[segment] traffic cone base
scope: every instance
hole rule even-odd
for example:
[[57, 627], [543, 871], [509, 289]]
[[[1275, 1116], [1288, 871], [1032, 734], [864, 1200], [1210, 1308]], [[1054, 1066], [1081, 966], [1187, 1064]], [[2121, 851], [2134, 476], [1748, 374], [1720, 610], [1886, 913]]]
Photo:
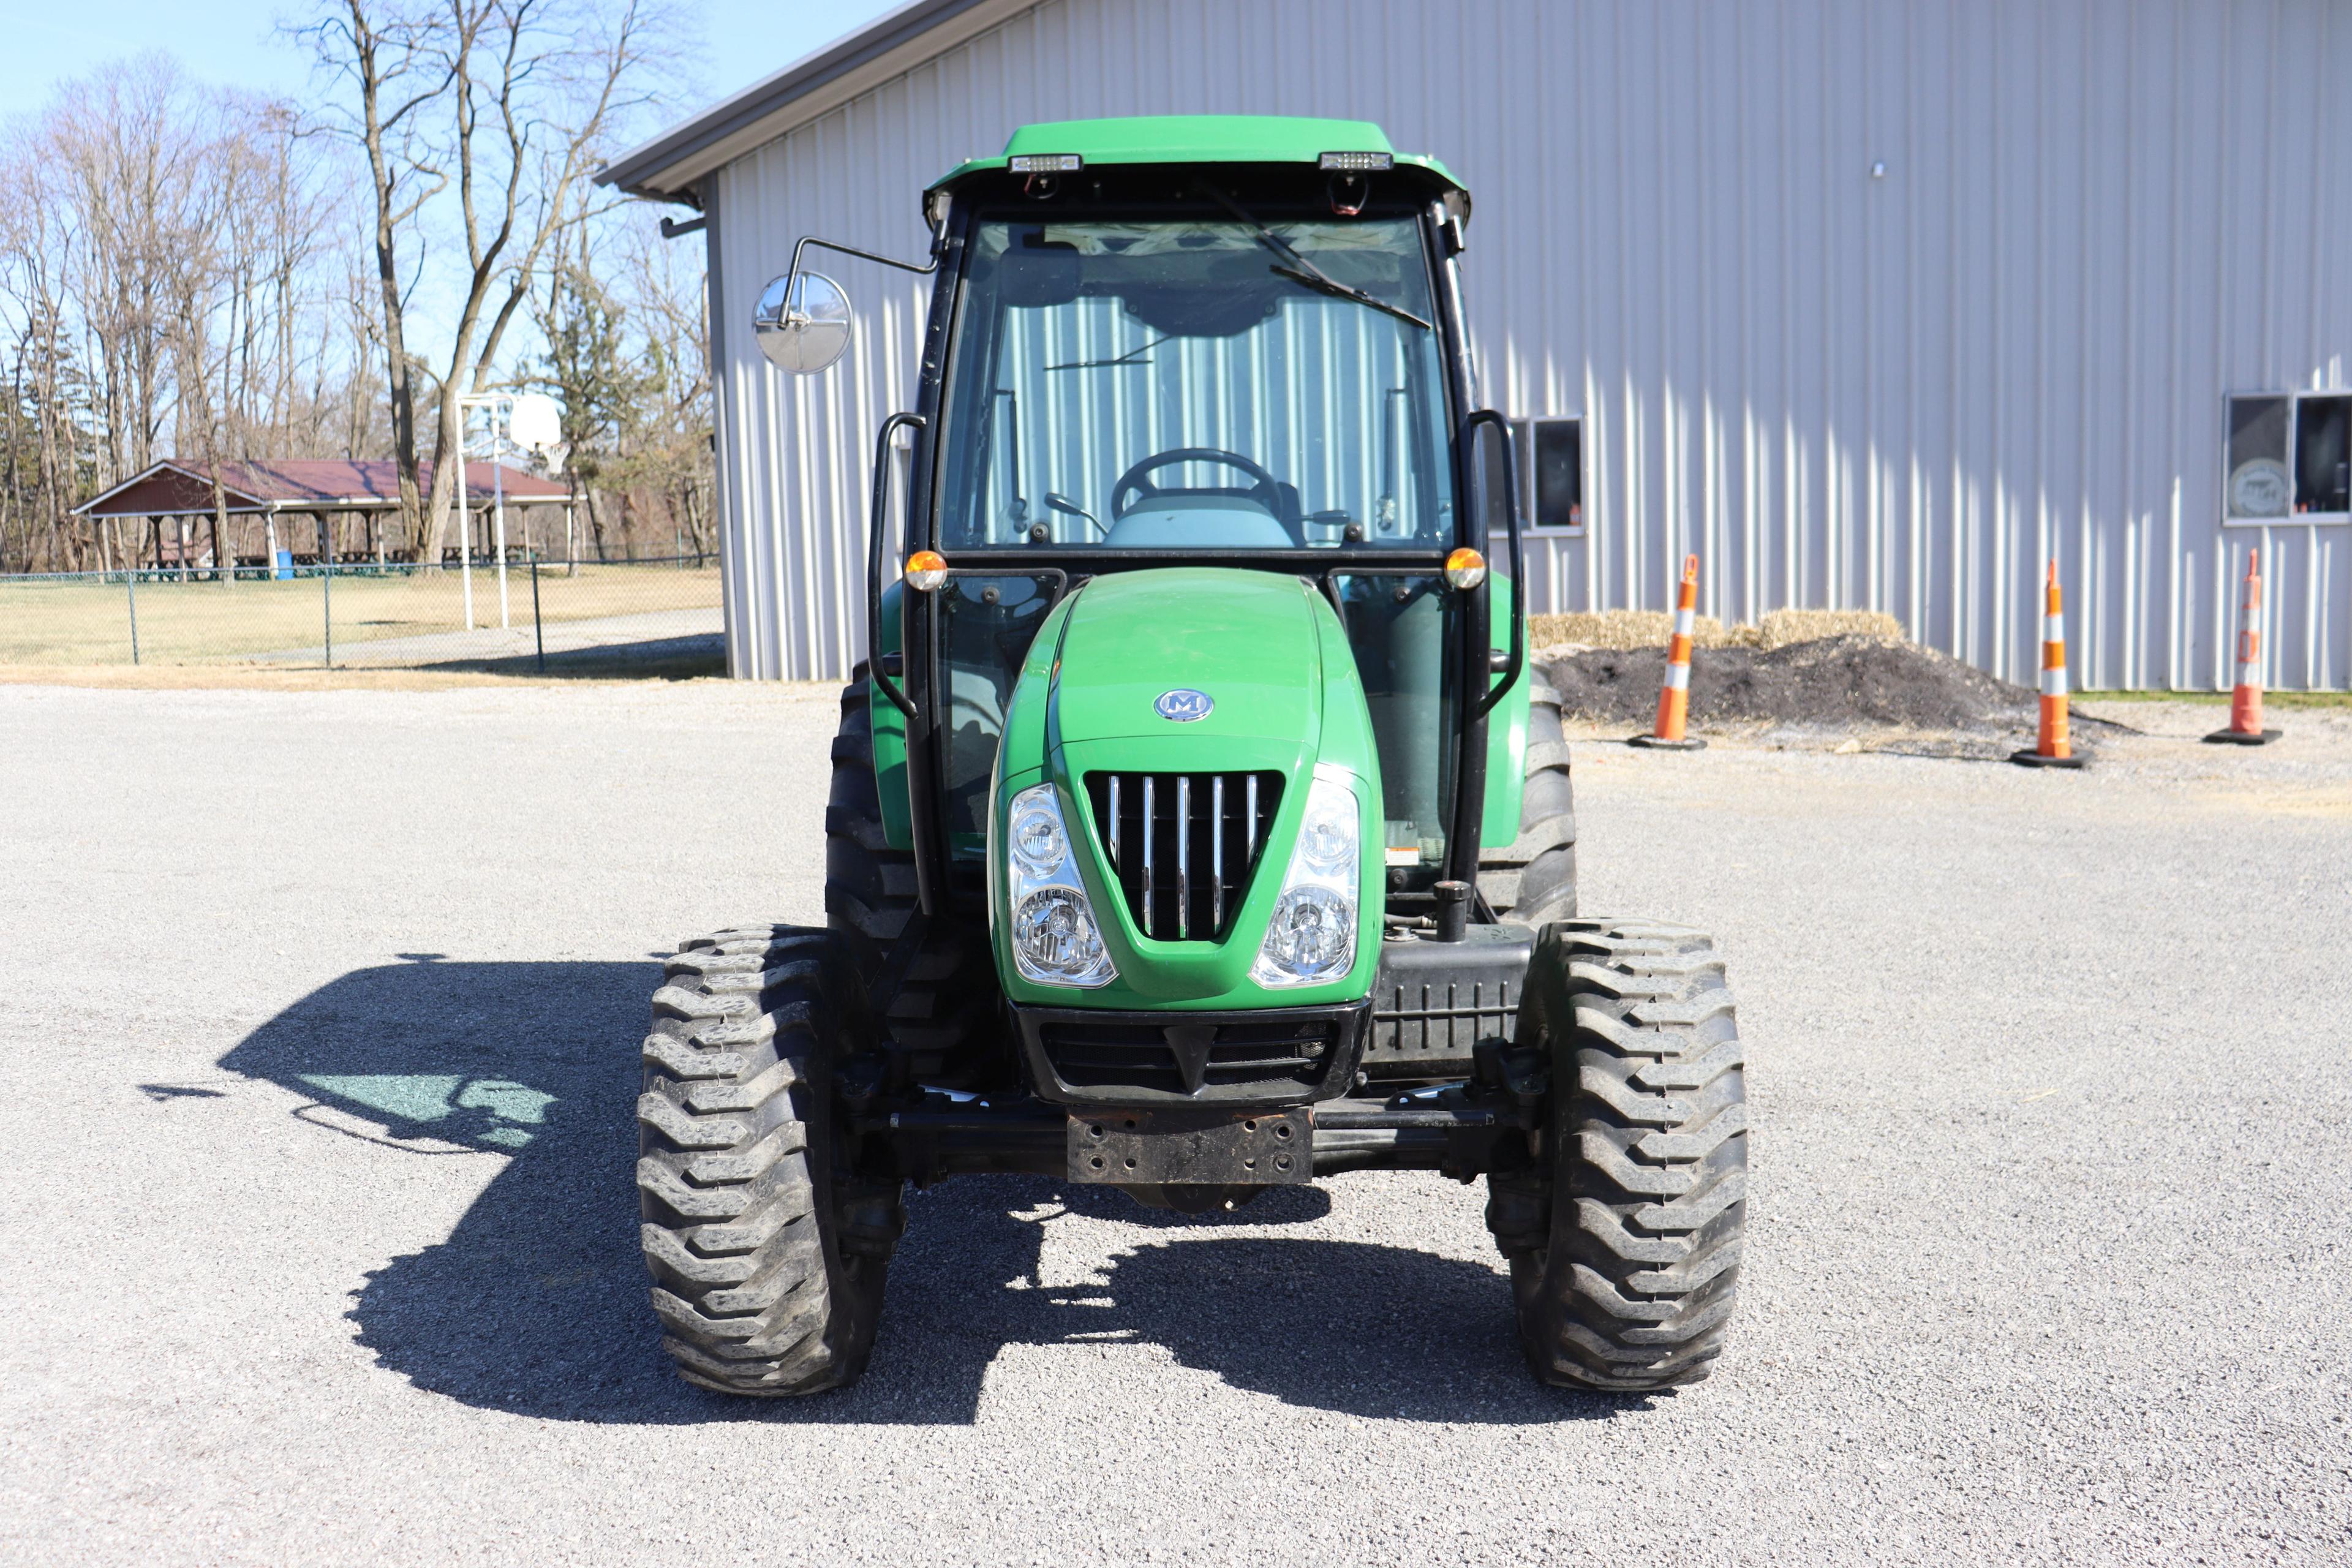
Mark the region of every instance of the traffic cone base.
[[2043, 768], [2081, 769], [2086, 766], [2089, 759], [2080, 755], [2053, 756], [2030, 748], [2012, 752], [2010, 761], [2028, 767]]
[[1629, 737], [1627, 744], [1641, 748], [1688, 752], [1705, 749], [1707, 742], [1702, 738], [1663, 739], [1653, 734], [1644, 733]]
[[2253, 732], [2225, 729], [2203, 737], [2206, 743], [2231, 744], [2244, 746], [2257, 746], [2270, 743], [2281, 738], [2283, 731], [2274, 728]]

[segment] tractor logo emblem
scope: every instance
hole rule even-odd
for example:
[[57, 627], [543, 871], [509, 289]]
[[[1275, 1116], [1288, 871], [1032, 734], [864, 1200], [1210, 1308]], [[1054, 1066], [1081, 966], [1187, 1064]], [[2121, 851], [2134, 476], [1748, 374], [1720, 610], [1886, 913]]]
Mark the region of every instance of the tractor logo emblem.
[[1192, 689], [1175, 689], [1163, 693], [1156, 700], [1154, 706], [1160, 716], [1172, 722], [1189, 722], [1206, 718], [1213, 709], [1213, 701], [1207, 694]]

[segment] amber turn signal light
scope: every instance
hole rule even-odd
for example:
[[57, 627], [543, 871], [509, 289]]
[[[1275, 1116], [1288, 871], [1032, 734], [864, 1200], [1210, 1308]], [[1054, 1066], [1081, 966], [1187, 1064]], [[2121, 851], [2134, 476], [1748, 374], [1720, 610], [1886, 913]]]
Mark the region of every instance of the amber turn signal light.
[[1444, 574], [1449, 583], [1458, 590], [1466, 592], [1476, 588], [1486, 580], [1487, 569], [1484, 557], [1475, 550], [1465, 546], [1454, 550], [1445, 560]]
[[920, 550], [911, 553], [905, 563], [904, 575], [908, 584], [918, 591], [929, 592], [935, 590], [945, 581], [948, 569], [943, 557], [932, 550]]

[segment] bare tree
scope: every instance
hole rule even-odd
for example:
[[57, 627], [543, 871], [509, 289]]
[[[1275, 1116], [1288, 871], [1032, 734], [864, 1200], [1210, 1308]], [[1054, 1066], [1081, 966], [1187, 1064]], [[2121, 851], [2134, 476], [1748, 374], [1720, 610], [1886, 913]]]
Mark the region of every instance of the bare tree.
[[632, 297], [638, 300], [646, 349], [661, 399], [648, 412], [648, 422], [658, 437], [647, 444], [659, 453], [658, 479], [683, 532], [698, 557], [716, 552], [715, 407], [709, 334], [706, 330], [708, 279], [698, 249], [683, 249], [660, 237], [649, 223], [632, 228], [628, 247]]
[[[106, 537], [68, 518], [75, 502], [173, 452], [217, 463], [230, 454], [303, 456], [337, 446], [352, 374], [365, 365], [345, 353], [333, 322], [348, 258], [331, 145], [307, 137], [287, 106], [248, 94], [193, 89], [166, 58], [147, 57], [102, 68], [0, 138], [0, 341], [7, 344], [11, 398], [0, 465], [0, 560], [30, 563], [40, 517], [38, 553], [53, 566], [107, 561]], [[235, 542], [216, 506], [224, 563]]]
[[404, 246], [412, 256], [421, 251], [421, 240], [411, 232], [421, 212], [448, 184], [428, 121], [451, 87], [451, 74], [435, 41], [438, 10], [350, 0], [346, 8], [321, 19], [308, 30], [320, 63], [352, 89], [357, 110], [345, 107], [335, 121], [364, 153], [373, 215], [372, 241], [379, 313], [375, 321], [386, 379], [392, 440], [404, 533], [412, 541], [422, 538], [424, 511], [415, 428], [416, 391], [406, 332], [405, 310], [416, 273], [403, 280]]
[[18, 218], [0, 243], [0, 309], [17, 330], [18, 375], [37, 441], [37, 504], [46, 515], [47, 558], [54, 567], [79, 567], [87, 552], [79, 531], [68, 530], [66, 514], [89, 480], [108, 484], [147, 464], [173, 406], [167, 343], [178, 247], [187, 235], [186, 197], [194, 187], [205, 139], [177, 69], [165, 57], [150, 55], [113, 66], [63, 89], [44, 114], [18, 124], [6, 147], [7, 183]]
[[221, 217], [239, 205], [240, 186], [248, 172], [243, 159], [231, 154], [215, 161], [215, 179], [192, 196], [188, 225], [173, 251], [164, 331], [177, 390], [178, 447], [193, 447], [207, 472], [214, 510], [211, 554], [218, 583], [226, 588], [235, 583], [235, 543], [223, 473], [227, 437], [236, 434], [236, 346], [237, 309], [236, 266], [221, 228]]
[[[343, 0], [343, 7], [310, 29], [323, 61], [357, 90], [347, 130], [366, 151], [373, 194], [383, 350], [392, 393], [394, 451], [402, 468], [403, 507], [420, 561], [438, 561], [452, 507], [463, 507], [453, 465], [464, 395], [488, 390], [509, 326], [526, 302], [550, 243], [599, 160], [614, 123], [646, 100], [653, 37], [640, 0], [620, 0], [602, 9], [558, 8], [548, 0], [446, 0], [396, 10], [402, 0]], [[463, 253], [450, 259], [454, 298], [435, 403], [431, 492], [418, 518], [410, 508], [419, 468], [415, 418], [419, 397], [407, 315], [415, 285], [443, 239], [435, 224], [444, 192], [455, 198], [450, 220]]]
[[65, 278], [70, 214], [51, 205], [38, 177], [39, 163], [16, 146], [0, 167], [0, 297], [10, 305], [9, 381], [5, 470], [0, 472], [0, 565], [67, 567], [74, 552], [60, 526], [82, 461], [83, 412], [76, 408], [76, 390], [86, 388], [75, 353]]
[[641, 535], [650, 531], [656, 552], [710, 553], [715, 495], [710, 379], [704, 321], [706, 283], [698, 249], [658, 239], [640, 207], [629, 207], [616, 223], [605, 210], [582, 210], [557, 237], [533, 316], [543, 348], [528, 378], [555, 396], [563, 410], [560, 471], [584, 509], [598, 557], [637, 554]]
[[[558, 14], [551, 0], [313, 0], [329, 9], [306, 32], [345, 90], [322, 123], [260, 97], [192, 85], [164, 56], [105, 66], [0, 133], [0, 568], [110, 560], [107, 537], [70, 516], [77, 501], [176, 452], [214, 467], [264, 456], [393, 455], [404, 517], [394, 545], [436, 562], [456, 494], [459, 396], [505, 384], [515, 337], [532, 334], [536, 283], [558, 271], [557, 237], [610, 216], [590, 203], [588, 178], [659, 65], [647, 10], [667, 0], [597, 0]], [[225, 568], [238, 551], [219, 497], [213, 520]]]

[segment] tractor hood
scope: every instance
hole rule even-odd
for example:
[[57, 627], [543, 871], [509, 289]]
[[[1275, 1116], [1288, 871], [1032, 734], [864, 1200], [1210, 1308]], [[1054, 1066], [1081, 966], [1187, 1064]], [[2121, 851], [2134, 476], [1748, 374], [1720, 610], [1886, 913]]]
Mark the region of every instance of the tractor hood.
[[[1324, 655], [1311, 591], [1293, 576], [1225, 569], [1171, 569], [1106, 576], [1087, 585], [1072, 605], [1058, 650], [1055, 724], [1061, 744], [1125, 737], [1181, 738], [1196, 744], [1227, 738], [1313, 743], [1324, 697]], [[1354, 675], [1343, 643], [1337, 651]]]
[[[1367, 993], [1377, 952], [1381, 890], [1381, 779], [1362, 685], [1339, 615], [1313, 587], [1291, 573], [1187, 566], [1104, 574], [1069, 595], [1035, 637], [1006, 714], [991, 825], [992, 904], [1001, 921], [1003, 817], [1013, 795], [1045, 781], [1055, 784], [1083, 879], [1118, 975], [1108, 986], [1085, 991], [1032, 985], [1007, 973], [1007, 994], [1016, 1002], [1083, 1006], [1261, 1007], [1359, 999]], [[1224, 935], [1163, 941], [1142, 931], [1119, 887], [1088, 780], [1120, 774], [1135, 791], [1141, 776], [1191, 775], [1205, 811], [1210, 775], [1279, 774], [1256, 863]], [[1360, 798], [1364, 885], [1360, 905], [1370, 916], [1359, 962], [1342, 980], [1270, 993], [1247, 978], [1283, 882], [1314, 779], [1339, 781]]]

